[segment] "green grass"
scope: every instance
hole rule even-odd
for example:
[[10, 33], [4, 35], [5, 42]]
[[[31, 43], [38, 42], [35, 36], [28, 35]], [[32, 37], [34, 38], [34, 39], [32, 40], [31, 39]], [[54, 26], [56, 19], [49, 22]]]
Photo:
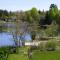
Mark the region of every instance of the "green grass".
[[50, 51], [48, 52], [33, 52], [32, 60], [60, 60], [60, 51]]
[[[60, 60], [60, 51], [38, 51], [34, 50], [32, 56], [31, 60]], [[24, 54], [25, 51], [26, 53], [29, 47], [21, 47], [23, 48], [19, 48], [19, 54], [10, 54], [8, 58], [8, 60], [29, 60], [28, 55], [26, 54]]]
[[[22, 47], [18, 49], [19, 53], [17, 54], [11, 54], [9, 55], [8, 60], [29, 60], [27, 53], [29, 47], [27, 46], [23, 47]], [[23, 53], [26, 52], [26, 54]]]
[[22, 55], [18, 54], [10, 54], [8, 60], [29, 60], [27, 55], [24, 55], [20, 54]]

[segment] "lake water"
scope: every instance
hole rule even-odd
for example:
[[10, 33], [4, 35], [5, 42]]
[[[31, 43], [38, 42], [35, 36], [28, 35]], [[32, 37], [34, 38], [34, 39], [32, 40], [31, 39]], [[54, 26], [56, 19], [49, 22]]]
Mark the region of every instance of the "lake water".
[[[4, 33], [0, 33], [0, 47], [3, 46], [14, 46], [15, 44], [13, 37], [13, 35], [12, 34], [3, 32]], [[21, 40], [31, 40], [31, 35], [27, 33], [26, 33], [21, 36]]]

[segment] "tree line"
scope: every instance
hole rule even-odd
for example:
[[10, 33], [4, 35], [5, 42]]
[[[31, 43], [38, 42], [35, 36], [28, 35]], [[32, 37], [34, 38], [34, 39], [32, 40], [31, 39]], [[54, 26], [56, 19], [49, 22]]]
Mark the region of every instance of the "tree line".
[[[36, 30], [37, 30], [38, 33], [38, 30], [45, 29], [43, 30], [48, 34], [50, 35], [48, 36], [52, 35], [52, 33], [53, 31], [53, 34], [57, 34], [57, 30], [58, 31], [60, 32], [60, 27], [59, 29], [60, 23], [60, 11], [57, 6], [56, 4], [51, 4], [48, 11], [46, 11], [42, 10], [44, 11], [37, 10], [34, 6], [32, 9], [25, 11], [21, 11], [11, 12], [13, 11], [8, 12], [7, 10], [0, 10], [0, 18], [14, 18], [17, 20], [15, 21], [14, 19], [15, 23], [18, 19], [20, 21], [30, 23], [28, 24], [32, 27], [30, 27], [30, 32], [31, 30], [35, 33], [36, 32], [32, 30]], [[49, 27], [47, 26], [50, 25]], [[32, 29], [32, 28], [33, 28], [34, 29]], [[51, 29], [50, 30], [50, 28], [51, 28]], [[34, 34], [33, 33], [33, 35], [34, 35]]]

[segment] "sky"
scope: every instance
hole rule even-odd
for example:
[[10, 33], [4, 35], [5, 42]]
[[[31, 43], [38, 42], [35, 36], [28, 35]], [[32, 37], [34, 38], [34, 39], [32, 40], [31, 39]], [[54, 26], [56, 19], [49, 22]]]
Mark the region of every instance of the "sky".
[[44, 8], [45, 11], [48, 10], [51, 4], [56, 4], [60, 10], [60, 0], [0, 0], [0, 9], [11, 11], [18, 11], [22, 10], [25, 11], [30, 9], [34, 7], [35, 7], [39, 10], [43, 10]]

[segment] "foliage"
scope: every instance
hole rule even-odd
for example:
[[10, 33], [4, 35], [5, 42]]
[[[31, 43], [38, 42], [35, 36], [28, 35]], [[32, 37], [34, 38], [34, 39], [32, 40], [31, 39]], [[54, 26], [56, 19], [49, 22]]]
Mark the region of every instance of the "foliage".
[[45, 31], [46, 35], [50, 37], [55, 36], [59, 35], [58, 34], [57, 32], [58, 26], [53, 23], [49, 26], [48, 26], [46, 30]]
[[58, 10], [57, 5], [53, 4], [51, 4], [50, 7], [49, 13], [50, 19], [55, 20], [56, 20], [56, 17], [58, 13]]
[[52, 23], [52, 19], [51, 21], [49, 14], [49, 11], [47, 11], [45, 15], [45, 25], [50, 25]]
[[33, 17], [32, 19], [31, 12], [30, 11], [26, 11], [25, 14], [24, 21], [26, 21], [30, 23], [34, 22], [33, 21]]
[[15, 49], [14, 48], [10, 46], [5, 46], [7, 47], [0, 47], [0, 60], [5, 60], [6, 59], [7, 60], [9, 54], [14, 53], [15, 53]]
[[46, 44], [46, 49], [49, 51], [54, 51], [56, 48], [56, 41], [52, 40], [49, 40]]
[[39, 14], [36, 8], [32, 8], [31, 11], [31, 15], [34, 21], [39, 21]]
[[9, 15], [8, 11], [6, 10], [0, 10], [0, 17], [5, 17]]
[[40, 51], [44, 51], [45, 50], [45, 46], [44, 42], [41, 42], [38, 47]]

